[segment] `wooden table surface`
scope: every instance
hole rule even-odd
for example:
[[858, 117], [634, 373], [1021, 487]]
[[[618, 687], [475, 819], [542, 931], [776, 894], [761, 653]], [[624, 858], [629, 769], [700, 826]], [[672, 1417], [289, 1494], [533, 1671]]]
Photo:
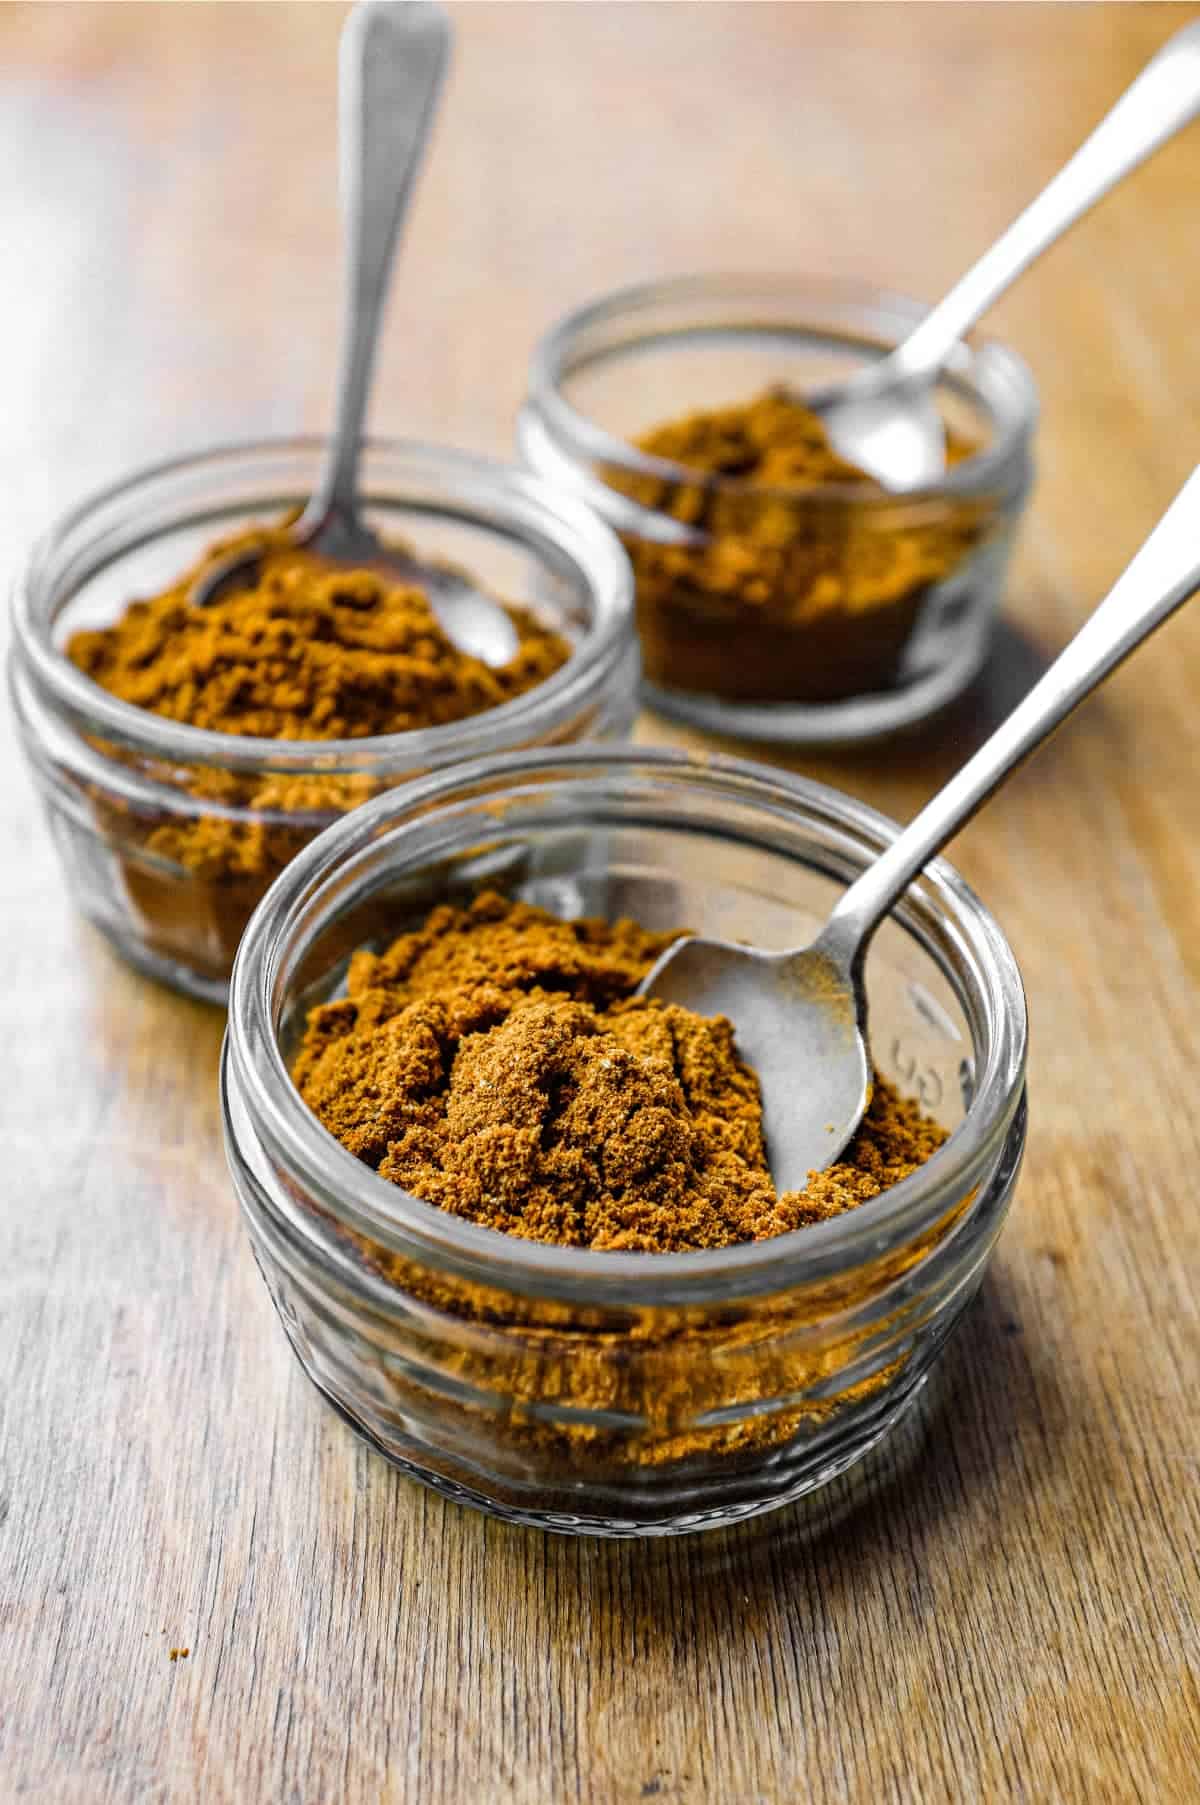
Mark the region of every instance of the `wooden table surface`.
[[[877, 1460], [878, 1490], [846, 1518], [789, 1510], [726, 1533], [639, 1546], [545, 1537], [459, 1509], [394, 1473], [319, 1404], [290, 1355], [252, 1261], [224, 1169], [215, 1086], [220, 1017], [132, 975], [71, 912], [7, 724], [2, 776], [0, 1364], [0, 1800], [105, 1801], [679, 1801], [1194, 1800], [1199, 1796], [1197, 1322], [1200, 998], [1200, 610], [1173, 622], [961, 839], [956, 858], [1010, 934], [1027, 980], [1033, 1018], [1031, 1147], [1017, 1203], [981, 1298], [950, 1353], [941, 1403]], [[462, 5], [456, 73], [413, 217], [383, 358], [376, 424], [505, 452], [531, 340], [562, 308], [610, 285], [700, 266], [791, 267], [871, 278], [933, 297], [1042, 182], [1155, 47], [1197, 9], [1163, 6]], [[68, 500], [136, 463], [204, 440], [320, 425], [329, 408], [337, 301], [333, 62], [340, 6], [7, 6], [0, 10], [0, 156], [3, 535], [7, 555]], [[902, 817], [910, 814], [1080, 622], [1200, 457], [1200, 131], [1137, 175], [997, 309], [993, 323], [1033, 364], [1044, 400], [1040, 477], [995, 667], [950, 722], [899, 748], [791, 762]]]

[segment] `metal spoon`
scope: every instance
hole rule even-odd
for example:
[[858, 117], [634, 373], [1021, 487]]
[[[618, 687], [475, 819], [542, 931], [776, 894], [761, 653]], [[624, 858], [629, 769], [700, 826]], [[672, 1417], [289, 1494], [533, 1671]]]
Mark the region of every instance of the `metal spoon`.
[[[340, 564], [378, 567], [424, 590], [442, 629], [460, 649], [496, 667], [511, 660], [519, 644], [513, 622], [497, 602], [479, 593], [458, 572], [421, 562], [405, 550], [382, 542], [360, 517], [357, 481], [364, 418], [390, 272], [400, 226], [423, 155], [450, 52], [451, 29], [443, 8], [429, 0], [363, 0], [352, 9], [342, 33], [339, 56], [341, 174], [346, 253], [345, 286], [336, 424], [318, 485], [291, 533], [292, 541]], [[193, 588], [190, 599], [201, 606], [253, 578], [259, 554], [238, 553], [210, 568]]]
[[761, 1082], [767, 1149], [778, 1191], [802, 1189], [810, 1173], [834, 1162], [854, 1133], [868, 1101], [870, 1078], [863, 972], [866, 951], [876, 928], [917, 875], [1002, 783], [1127, 656], [1200, 587], [1200, 473], [1199, 467], [1107, 597], [1012, 714], [874, 863], [847, 889], [814, 942], [801, 952], [769, 953], [715, 940], [685, 939], [666, 950], [638, 991], [685, 1005], [703, 1015], [731, 1018], [742, 1054], [757, 1071]]
[[893, 491], [906, 491], [937, 483], [945, 469], [945, 428], [930, 390], [960, 339], [1006, 289], [1049, 246], [1122, 179], [1200, 112], [1200, 21], [1174, 33], [1063, 169], [897, 349], [848, 380], [805, 399], [821, 415], [835, 450]]

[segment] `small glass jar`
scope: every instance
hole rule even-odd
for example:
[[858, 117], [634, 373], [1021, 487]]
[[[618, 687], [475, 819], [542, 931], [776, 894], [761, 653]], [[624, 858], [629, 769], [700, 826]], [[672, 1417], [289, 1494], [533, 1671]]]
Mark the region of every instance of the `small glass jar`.
[[866, 966], [873, 1053], [877, 1066], [952, 1131], [946, 1144], [906, 1181], [839, 1218], [764, 1242], [680, 1255], [594, 1251], [516, 1239], [426, 1205], [354, 1158], [306, 1108], [288, 1074], [308, 1009], [337, 993], [354, 948], [387, 943], [438, 903], [494, 887], [563, 916], [630, 916], [656, 930], [681, 926], [779, 949], [805, 942], [845, 883], [896, 836], [894, 823], [830, 789], [734, 760], [658, 751], [583, 747], [528, 752], [441, 773], [374, 801], [336, 825], [290, 864], [250, 923], [234, 971], [221, 1083], [228, 1159], [260, 1267], [299, 1360], [322, 1394], [390, 1460], [441, 1491], [507, 1518], [568, 1532], [621, 1535], [683, 1532], [756, 1514], [815, 1489], [856, 1463], [909, 1409], [980, 1281], [1011, 1198], [1025, 1140], [1025, 1009], [1018, 970], [999, 928], [949, 865], [936, 861], [877, 934]]
[[701, 275], [623, 290], [585, 306], [556, 325], [536, 347], [516, 441], [528, 467], [581, 495], [621, 534], [633, 561], [647, 701], [662, 712], [707, 729], [766, 742], [815, 745], [861, 741], [911, 725], [946, 705], [969, 684], [987, 655], [1014, 536], [1032, 481], [1031, 445], [1037, 410], [1033, 380], [1017, 356], [995, 344], [958, 348], [936, 392], [948, 428], [977, 449], [949, 467], [937, 487], [895, 496], [866, 483], [798, 489], [700, 472], [644, 453], [634, 444], [652, 428], [699, 411], [745, 404], [778, 385], [802, 397], [892, 350], [927, 311], [909, 299], [847, 284], [727, 275]]
[[529, 745], [629, 735], [636, 708], [638, 662], [629, 564], [613, 533], [578, 501], [519, 471], [448, 449], [380, 441], [365, 448], [361, 478], [366, 517], [382, 535], [404, 539], [421, 555], [457, 563], [499, 598], [519, 602], [570, 642], [572, 656], [548, 681], [487, 713], [427, 730], [341, 741], [282, 741], [219, 733], [173, 722], [120, 700], [89, 680], [61, 650], [72, 631], [112, 623], [133, 599], [164, 590], [216, 539], [299, 504], [311, 493], [322, 459], [321, 439], [262, 442], [211, 450], [150, 468], [89, 499], [59, 521], [38, 543], [15, 585], [10, 680], [20, 734], [76, 904], [134, 964], [185, 991], [223, 1003], [240, 934], [269, 885], [290, 858], [342, 813], [378, 792], [445, 764]]

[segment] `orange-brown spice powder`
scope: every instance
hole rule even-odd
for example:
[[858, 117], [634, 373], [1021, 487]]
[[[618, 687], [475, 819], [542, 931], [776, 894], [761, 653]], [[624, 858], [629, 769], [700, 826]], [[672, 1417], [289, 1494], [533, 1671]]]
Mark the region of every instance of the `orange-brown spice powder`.
[[[345, 996], [312, 1010], [292, 1071], [302, 1094], [326, 1126], [367, 1164], [434, 1204], [506, 1233], [579, 1246], [672, 1251], [762, 1238], [854, 1208], [911, 1172], [945, 1140], [945, 1130], [878, 1076], [868, 1116], [844, 1158], [792, 1196], [776, 1197], [765, 1165], [757, 1082], [738, 1055], [729, 1025], [630, 997], [671, 935], [651, 933], [630, 922], [565, 921], [489, 893], [465, 907], [442, 906], [379, 953], [361, 950], [349, 961]], [[611, 1312], [440, 1272], [339, 1224], [325, 1223], [340, 1244], [408, 1301], [397, 1351], [379, 1377], [399, 1421], [433, 1426], [406, 1450], [418, 1465], [460, 1482], [460, 1467], [441, 1447], [479, 1443], [540, 1487], [544, 1507], [576, 1511], [579, 1479], [702, 1461], [753, 1465], [890, 1387], [907, 1363], [872, 1352], [882, 1322], [855, 1323], [854, 1311], [926, 1255], [967, 1205], [962, 1198], [918, 1241], [801, 1291], [711, 1310], [657, 1306]], [[517, 1486], [508, 1501], [525, 1508], [529, 1492]]]
[[[625, 539], [636, 577], [638, 621], [647, 676], [668, 687], [748, 701], [832, 701], [886, 688], [895, 681], [928, 592], [954, 570], [980, 536], [980, 507], [960, 500], [904, 502], [887, 496], [867, 474], [834, 451], [820, 417], [786, 389], [777, 386], [744, 403], [695, 412], [652, 428], [634, 441], [640, 450], [688, 472], [678, 477], [604, 468], [604, 481], [645, 507], [702, 532], [699, 542], [676, 544], [632, 534]], [[955, 465], [978, 447], [964, 435], [947, 429], [947, 462]], [[852, 506], [833, 497], [834, 491], [858, 491]]]
[[[92, 680], [123, 700], [172, 720], [221, 733], [292, 741], [354, 739], [446, 725], [492, 709], [547, 680], [570, 654], [566, 642], [522, 608], [506, 606], [519, 640], [513, 658], [497, 669], [457, 648], [441, 627], [424, 592], [373, 569], [342, 569], [291, 543], [284, 527], [257, 528], [212, 546], [198, 563], [158, 596], [132, 603], [111, 627], [74, 633], [66, 653]], [[189, 596], [198, 577], [224, 555], [244, 550], [263, 553], [244, 586], [202, 607]]]
[[566, 921], [490, 893], [466, 908], [442, 907], [380, 954], [361, 950], [349, 964], [346, 996], [313, 1010], [293, 1073], [301, 1094], [331, 1133], [383, 1176], [437, 1207], [517, 1237], [593, 1249], [670, 1252], [729, 1246], [782, 1234], [853, 1208], [909, 1175], [943, 1142], [945, 1131], [878, 1075], [867, 1115], [844, 1157], [796, 1192], [776, 1194], [767, 1162], [758, 1081], [738, 1052], [732, 1024], [631, 993], [674, 934], [652, 934], [630, 922]]
[[[504, 604], [517, 633], [517, 651], [496, 669], [460, 651], [439, 626], [424, 593], [375, 570], [338, 568], [290, 544], [286, 524], [255, 528], [215, 544], [161, 594], [135, 602], [108, 628], [75, 632], [65, 652], [87, 676], [121, 700], [170, 720], [236, 737], [255, 736], [283, 742], [353, 740], [443, 726], [474, 717], [522, 695], [554, 675], [571, 655], [569, 643], [522, 608]], [[95, 795], [101, 825], [115, 846], [130, 848], [123, 865], [125, 884], [152, 946], [225, 977], [249, 916], [272, 879], [323, 826], [376, 793], [380, 783], [368, 774], [237, 772], [216, 766], [195, 766], [183, 772], [134, 760], [154, 781], [178, 788], [211, 809], [133, 814], [119, 795]], [[244, 585], [203, 608], [188, 599], [195, 583], [214, 563], [240, 551], [263, 554]]]

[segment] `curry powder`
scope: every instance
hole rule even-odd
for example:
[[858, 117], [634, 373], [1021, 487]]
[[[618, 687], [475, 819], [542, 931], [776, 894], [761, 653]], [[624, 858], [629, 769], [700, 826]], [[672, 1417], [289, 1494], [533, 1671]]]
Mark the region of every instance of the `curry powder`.
[[[571, 654], [569, 644], [524, 608], [503, 603], [518, 635], [515, 655], [498, 669], [464, 653], [445, 635], [423, 591], [376, 570], [340, 568], [290, 543], [287, 520], [220, 540], [161, 594], [131, 603], [111, 626], [72, 634], [65, 653], [92, 680], [123, 701], [172, 721], [236, 737], [255, 736], [281, 743], [353, 741], [444, 726], [498, 707], [551, 678]], [[381, 781], [365, 773], [236, 771], [212, 764], [175, 768], [105, 745], [106, 756], [135, 764], [146, 778], [185, 791], [197, 808], [138, 812], [116, 794], [96, 793], [94, 803], [114, 847], [134, 847], [123, 859], [124, 884], [155, 949], [219, 979], [227, 976], [246, 922], [276, 875], [325, 825], [378, 792]], [[201, 608], [188, 599], [195, 582], [217, 561], [237, 552], [261, 552], [242, 586]]]
[[[681, 468], [677, 476], [603, 468], [604, 481], [650, 511], [666, 515], [700, 535], [691, 543], [672, 543], [629, 532], [624, 540], [635, 571], [639, 629], [646, 675], [664, 687], [752, 702], [830, 702], [887, 689], [901, 679], [903, 662], [930, 592], [953, 573], [980, 538], [982, 505], [962, 499], [894, 497], [833, 450], [820, 417], [784, 388], [774, 387], [746, 403], [694, 413], [654, 428], [634, 440], [640, 451]], [[953, 466], [977, 450], [975, 443], [947, 428], [947, 462]]]
[[[126, 702], [190, 726], [228, 734], [294, 741], [357, 739], [437, 727], [472, 717], [516, 697], [552, 676], [570, 654], [565, 641], [520, 607], [506, 606], [519, 641], [512, 659], [497, 669], [459, 649], [442, 629], [424, 591], [375, 569], [344, 569], [290, 542], [285, 527], [252, 530], [213, 547], [161, 595], [132, 603], [113, 626], [73, 634], [66, 647], [68, 657], [99, 685]], [[244, 586], [202, 607], [188, 599], [196, 580], [215, 561], [243, 550], [263, 553]]]
[[798, 1191], [777, 1195], [767, 1163], [758, 1080], [737, 1051], [733, 1024], [632, 992], [676, 934], [651, 934], [631, 922], [563, 921], [531, 906], [486, 893], [464, 910], [444, 905], [381, 954], [361, 950], [348, 966], [346, 996], [313, 1010], [293, 1073], [301, 1094], [329, 1130], [363, 1161], [419, 1198], [494, 1229], [525, 1238], [608, 1251], [675, 1252], [730, 1246], [786, 1233], [854, 1207], [910, 1174], [942, 1143], [944, 1131], [877, 1074], [866, 1117], [844, 1156]]
[[[594, 1249], [676, 1251], [760, 1240], [850, 1211], [915, 1170], [945, 1141], [946, 1131], [878, 1074], [868, 1114], [843, 1157], [796, 1194], [776, 1195], [765, 1158], [757, 1080], [738, 1054], [731, 1024], [631, 995], [673, 934], [652, 933], [629, 921], [564, 920], [488, 892], [464, 906], [442, 905], [380, 952], [360, 948], [346, 968], [345, 994], [311, 1009], [291, 1069], [300, 1093], [328, 1130], [365, 1163], [425, 1201], [508, 1235]], [[537, 1473], [547, 1507], [577, 1508], [578, 1478], [681, 1463], [755, 1464], [855, 1407], [884, 1396], [903, 1373], [904, 1356], [870, 1354], [887, 1321], [845, 1327], [845, 1315], [898, 1278], [937, 1243], [969, 1200], [963, 1199], [920, 1240], [797, 1294], [726, 1307], [601, 1310], [437, 1272], [345, 1226], [326, 1224], [353, 1255], [405, 1299], [403, 1338], [379, 1378], [414, 1433], [410, 1457], [424, 1469], [438, 1470], [440, 1442], [503, 1444], [524, 1477]]]

